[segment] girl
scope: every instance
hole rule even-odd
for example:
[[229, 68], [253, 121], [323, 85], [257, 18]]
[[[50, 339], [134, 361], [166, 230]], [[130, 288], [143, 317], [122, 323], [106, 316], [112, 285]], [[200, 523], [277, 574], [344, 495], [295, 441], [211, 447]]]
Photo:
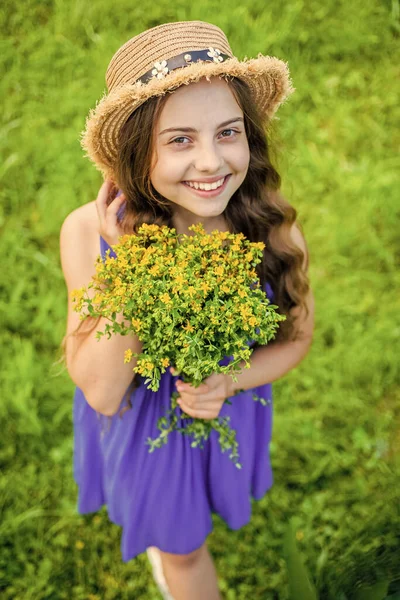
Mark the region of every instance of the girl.
[[[148, 549], [150, 560], [159, 559], [169, 588], [164, 594], [177, 600], [216, 600], [219, 596], [216, 571], [205, 540], [212, 529], [212, 512], [220, 515], [232, 530], [243, 527], [251, 517], [250, 493], [256, 500], [262, 498], [273, 483], [269, 454], [272, 426], [272, 382], [291, 370], [307, 355], [312, 341], [314, 305], [307, 273], [308, 264], [306, 243], [296, 222], [296, 210], [279, 194], [280, 176], [271, 164], [266, 129], [279, 105], [293, 92], [286, 62], [267, 56], [241, 61], [234, 57], [223, 30], [203, 21], [165, 23], [128, 40], [113, 56], [106, 73], [108, 91], [87, 119], [81, 144], [105, 179], [96, 200], [73, 211], [64, 221], [60, 236], [61, 260], [69, 296], [67, 330], [63, 345], [68, 372], [76, 385], [74, 400], [74, 477], [79, 489], [78, 512], [94, 512], [107, 503], [109, 518], [123, 528], [121, 548], [124, 563]], [[266, 292], [287, 318], [268, 347], [254, 345], [250, 369], [244, 369], [236, 384], [226, 374], [213, 374], [197, 388], [180, 383], [181, 409], [194, 418], [208, 419], [228, 415], [237, 434], [242, 470], [238, 470], [220, 448], [215, 431], [203, 449], [191, 447], [189, 438], [174, 431], [166, 445], [150, 454], [145, 441], [158, 435], [157, 420], [167, 412], [178, 379], [171, 370], [163, 374], [158, 393], [151, 391], [123, 360], [124, 351], [141, 352], [141, 344], [135, 335], [96, 339], [95, 332], [105, 328], [104, 318], [81, 320], [72, 309], [70, 291], [88, 284], [95, 272], [95, 262], [100, 250], [102, 257], [122, 234], [137, 232], [142, 223], [164, 224], [190, 236], [188, 226], [202, 221], [206, 231], [242, 232], [250, 241], [266, 243], [264, 256], [256, 271]], [[270, 401], [266, 407], [251, 398], [254, 392]], [[231, 357], [225, 357], [220, 364], [228, 364]], [[232, 405], [223, 404], [232, 395]]]

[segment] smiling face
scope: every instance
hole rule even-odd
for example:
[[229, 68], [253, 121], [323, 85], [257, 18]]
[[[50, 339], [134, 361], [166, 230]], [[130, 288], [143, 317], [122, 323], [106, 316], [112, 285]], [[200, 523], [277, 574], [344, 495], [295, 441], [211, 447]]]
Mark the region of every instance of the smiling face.
[[[183, 85], [172, 93], [166, 102], [155, 127], [152, 163], [150, 177], [153, 186], [163, 196], [173, 203], [173, 223], [178, 233], [191, 234], [187, 229], [192, 224], [202, 222], [207, 233], [214, 229], [225, 230], [223, 213], [231, 197], [244, 181], [248, 170], [250, 155], [243, 118], [243, 113], [225, 80], [213, 77], [208, 81], [204, 79], [188, 85]], [[198, 183], [211, 180], [216, 182], [212, 186], [223, 184], [219, 189], [203, 191], [190, 186], [185, 182]]]

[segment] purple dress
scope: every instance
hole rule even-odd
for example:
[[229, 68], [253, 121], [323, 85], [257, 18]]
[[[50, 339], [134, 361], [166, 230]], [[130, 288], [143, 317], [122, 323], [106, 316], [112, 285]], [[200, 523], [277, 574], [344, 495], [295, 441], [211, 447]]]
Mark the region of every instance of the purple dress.
[[[191, 437], [175, 431], [169, 434], [167, 444], [150, 452], [145, 440], [158, 437], [157, 421], [170, 407], [170, 397], [176, 389], [174, 383], [178, 379], [167, 370], [161, 377], [159, 391], [153, 392], [142, 383], [131, 395], [132, 409], [125, 411], [121, 419], [117, 413], [110, 419], [96, 412], [87, 402], [81, 389], [76, 387], [73, 400], [74, 449], [73, 464], [73, 476], [78, 488], [77, 510], [81, 514], [94, 512], [107, 505], [109, 520], [122, 527], [121, 551], [123, 563], [129, 561], [152, 545], [167, 553], [185, 554], [190, 553], [202, 545], [213, 528], [211, 513], [219, 515], [231, 529], [236, 530], [248, 523], [251, 517], [251, 496], [257, 500], [262, 498], [274, 482], [269, 453], [272, 430], [272, 385], [268, 384], [248, 390], [231, 398], [232, 405], [224, 404], [219, 416], [231, 416], [229, 425], [236, 430], [241, 469], [236, 468], [229, 456], [229, 451], [221, 452], [216, 430], [212, 432], [203, 449], [190, 447]], [[100, 236], [100, 250], [104, 261], [106, 250], [111, 247]], [[266, 406], [253, 400], [252, 392], [270, 401]], [[265, 292], [273, 300], [273, 293], [267, 282]], [[225, 365], [230, 362], [231, 357], [226, 357], [218, 364]], [[119, 410], [128, 404], [124, 398]], [[186, 422], [178, 420], [179, 426], [184, 427]]]

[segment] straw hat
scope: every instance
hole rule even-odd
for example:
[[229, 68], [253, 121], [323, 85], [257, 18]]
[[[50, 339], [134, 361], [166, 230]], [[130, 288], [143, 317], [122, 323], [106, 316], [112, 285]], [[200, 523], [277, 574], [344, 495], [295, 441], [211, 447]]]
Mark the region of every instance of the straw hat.
[[84, 130], [81, 134], [81, 144], [88, 157], [103, 174], [105, 180], [113, 175], [120, 129], [134, 110], [152, 96], [160, 96], [182, 85], [197, 81], [203, 77], [231, 75], [242, 79], [249, 85], [255, 102], [263, 118], [270, 120], [278, 108], [294, 90], [291, 82], [287, 63], [277, 58], [258, 54], [257, 58], [240, 61], [234, 56], [226, 36], [218, 26], [202, 21], [185, 21], [162, 24], [145, 31], [127, 41], [113, 56], [106, 71], [106, 82], [108, 90], [89, 113]]

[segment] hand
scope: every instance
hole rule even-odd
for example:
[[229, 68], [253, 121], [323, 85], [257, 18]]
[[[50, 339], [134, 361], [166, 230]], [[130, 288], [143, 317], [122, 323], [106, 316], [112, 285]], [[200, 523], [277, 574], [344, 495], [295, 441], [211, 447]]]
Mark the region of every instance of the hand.
[[126, 199], [123, 193], [116, 198], [117, 188], [112, 180], [108, 179], [103, 184], [100, 189], [95, 203], [99, 220], [99, 233], [110, 246], [117, 244], [120, 236], [124, 235], [124, 232], [118, 223], [117, 218], [117, 213], [122, 204]]
[[[182, 410], [191, 417], [195, 418], [211, 420], [219, 416], [222, 407], [226, 399], [233, 395], [232, 376], [222, 373], [214, 373], [203, 381], [200, 386], [196, 388], [189, 384], [178, 380], [177, 383], [183, 388], [178, 390], [180, 395], [178, 402]], [[171, 366], [171, 372], [174, 376], [176, 373]]]

